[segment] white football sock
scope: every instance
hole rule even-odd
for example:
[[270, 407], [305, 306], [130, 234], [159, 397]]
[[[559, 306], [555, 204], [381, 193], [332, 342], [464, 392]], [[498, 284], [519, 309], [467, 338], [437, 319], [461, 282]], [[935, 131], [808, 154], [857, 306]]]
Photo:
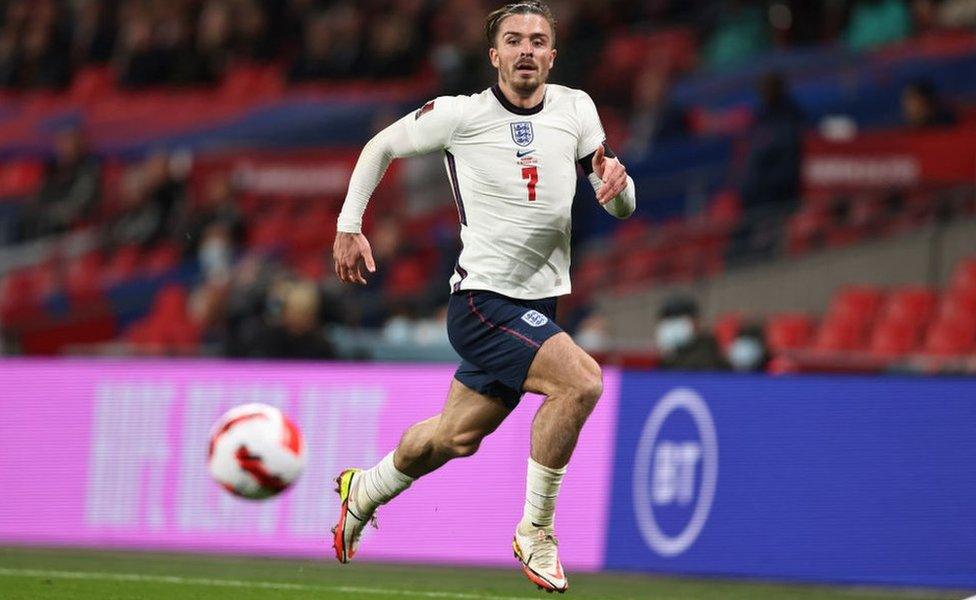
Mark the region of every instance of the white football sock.
[[520, 526], [524, 529], [531, 527], [544, 527], [548, 528], [553, 526], [555, 506], [562, 480], [567, 468], [553, 469], [540, 464], [529, 458], [527, 471], [526, 498], [523, 516]]
[[394, 464], [394, 451], [390, 451], [376, 466], [362, 472], [358, 478], [355, 501], [356, 507], [364, 513], [370, 513], [379, 506], [388, 502], [409, 487], [415, 479], [397, 470]]

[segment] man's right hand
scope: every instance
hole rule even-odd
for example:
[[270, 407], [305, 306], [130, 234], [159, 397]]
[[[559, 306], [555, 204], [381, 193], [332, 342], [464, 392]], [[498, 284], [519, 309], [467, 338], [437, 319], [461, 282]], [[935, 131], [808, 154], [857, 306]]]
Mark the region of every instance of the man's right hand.
[[363, 285], [367, 283], [361, 269], [361, 263], [372, 274], [376, 269], [369, 242], [363, 234], [357, 233], [338, 232], [334, 244], [333, 253], [336, 275], [341, 281]]

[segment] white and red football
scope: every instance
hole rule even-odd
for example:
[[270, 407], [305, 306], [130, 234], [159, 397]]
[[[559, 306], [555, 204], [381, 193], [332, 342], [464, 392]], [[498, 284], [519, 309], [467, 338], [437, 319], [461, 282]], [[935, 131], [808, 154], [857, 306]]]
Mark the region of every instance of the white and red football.
[[274, 496], [286, 489], [298, 479], [305, 465], [305, 448], [301, 432], [295, 424], [276, 407], [258, 403], [239, 405], [225, 413], [214, 426], [210, 434], [208, 464], [211, 476], [228, 491], [240, 497], [251, 499], [264, 499]]

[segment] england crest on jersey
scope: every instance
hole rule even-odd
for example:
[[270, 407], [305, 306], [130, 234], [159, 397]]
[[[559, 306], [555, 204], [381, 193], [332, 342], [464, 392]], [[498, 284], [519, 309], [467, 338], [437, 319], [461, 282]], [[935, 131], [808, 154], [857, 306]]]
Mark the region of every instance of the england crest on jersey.
[[513, 141], [520, 146], [528, 146], [533, 142], [534, 136], [531, 122], [516, 122], [510, 124]]

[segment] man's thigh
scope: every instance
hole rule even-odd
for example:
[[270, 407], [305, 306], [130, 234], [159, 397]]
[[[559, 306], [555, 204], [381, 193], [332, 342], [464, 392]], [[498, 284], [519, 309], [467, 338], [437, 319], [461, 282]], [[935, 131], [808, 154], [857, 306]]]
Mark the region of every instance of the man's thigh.
[[472, 441], [477, 441], [493, 432], [512, 411], [501, 399], [479, 393], [453, 378], [447, 400], [442, 411], [438, 417], [437, 430], [438, 434], [452, 439], [459, 437]]
[[569, 335], [563, 332], [551, 337], [542, 344], [530, 366], [525, 381], [524, 390], [548, 396], [567, 388], [578, 389], [591, 385], [596, 381], [602, 381], [602, 374], [598, 363], [573, 341]]

